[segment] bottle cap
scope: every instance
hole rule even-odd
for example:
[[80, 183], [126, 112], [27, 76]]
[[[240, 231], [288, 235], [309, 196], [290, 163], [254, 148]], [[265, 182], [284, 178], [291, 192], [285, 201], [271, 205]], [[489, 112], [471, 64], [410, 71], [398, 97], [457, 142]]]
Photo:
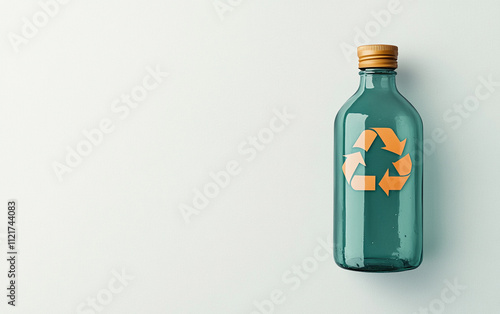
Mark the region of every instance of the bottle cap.
[[398, 46], [377, 44], [374, 45], [365, 45], [357, 47], [357, 52], [359, 60], [359, 69], [372, 68], [388, 68], [397, 69]]

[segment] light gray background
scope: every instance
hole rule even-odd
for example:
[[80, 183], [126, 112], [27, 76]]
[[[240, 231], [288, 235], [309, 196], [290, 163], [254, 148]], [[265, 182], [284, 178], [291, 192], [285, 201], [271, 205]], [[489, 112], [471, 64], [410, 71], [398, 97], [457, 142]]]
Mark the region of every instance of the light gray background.
[[[185, 1], [77, 0], [58, 5], [58, 12], [45, 21], [38, 1], [0, 1], [0, 257], [1, 313], [95, 313], [87, 304], [89, 297], [107, 301], [100, 313], [264, 313], [255, 306], [281, 290], [280, 302], [266, 313], [496, 313], [500, 307], [498, 292], [499, 231], [498, 180], [500, 86], [474, 106], [473, 98], [482, 78], [500, 81], [500, 25], [498, 1], [394, 1], [376, 1], [222, 0], [233, 8], [219, 16], [212, 0]], [[420, 112], [425, 126], [425, 260], [418, 270], [394, 274], [367, 274], [343, 271], [330, 259], [318, 261], [315, 255], [332, 232], [332, 122], [337, 111], [358, 86], [357, 60], [344, 54], [341, 45], [355, 46], [355, 40], [363, 39], [362, 31], [370, 43], [390, 43], [400, 46], [398, 87]], [[19, 277], [18, 308], [6, 306], [7, 266], [5, 253], [6, 203], [9, 198], [19, 199]], [[211, 182], [210, 172], [222, 171], [231, 160], [237, 161], [241, 172], [187, 224], [178, 205], [192, 203], [195, 190]], [[115, 127], [71, 173], [58, 180], [52, 163], [64, 163], [68, 147], [74, 148], [85, 139], [81, 131], [96, 128], [103, 117], [110, 119]], [[111, 110], [113, 101], [139, 85], [156, 66], [169, 74], [125, 120]], [[274, 114], [285, 109], [296, 117], [250, 162], [237, 148], [267, 127]], [[20, 37], [24, 23], [34, 17], [40, 18], [38, 32], [18, 47], [10, 42], [14, 33]], [[298, 286], [282, 280], [282, 276], [305, 261], [310, 271]], [[115, 276], [123, 270], [132, 277], [120, 286]], [[456, 281], [463, 288], [454, 293], [447, 285]], [[454, 111], [467, 101], [472, 101], [461, 115]], [[108, 284], [112, 282], [119, 291], [110, 294]]]

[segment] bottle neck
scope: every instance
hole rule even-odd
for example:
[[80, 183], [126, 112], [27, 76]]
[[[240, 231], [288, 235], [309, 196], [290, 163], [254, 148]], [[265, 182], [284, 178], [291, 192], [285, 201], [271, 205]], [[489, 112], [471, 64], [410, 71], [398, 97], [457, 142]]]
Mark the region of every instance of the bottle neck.
[[360, 83], [358, 91], [362, 92], [365, 91], [397, 91], [396, 82], [395, 78], [397, 73], [394, 69], [384, 68], [367, 68], [359, 71], [360, 79]]

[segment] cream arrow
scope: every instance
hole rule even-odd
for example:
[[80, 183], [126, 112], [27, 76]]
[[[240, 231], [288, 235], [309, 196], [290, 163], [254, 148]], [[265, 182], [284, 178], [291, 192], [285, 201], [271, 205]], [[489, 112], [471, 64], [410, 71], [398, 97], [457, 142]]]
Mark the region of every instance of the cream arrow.
[[344, 157], [347, 157], [342, 167], [343, 172], [348, 182], [350, 182], [353, 175], [356, 169], [359, 164], [366, 166], [366, 165], [360, 152], [357, 152], [352, 154], [344, 155]]

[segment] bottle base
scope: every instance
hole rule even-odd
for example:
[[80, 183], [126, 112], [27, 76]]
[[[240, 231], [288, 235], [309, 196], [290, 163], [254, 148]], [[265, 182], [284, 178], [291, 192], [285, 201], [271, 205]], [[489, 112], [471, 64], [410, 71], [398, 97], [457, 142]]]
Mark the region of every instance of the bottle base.
[[411, 270], [416, 268], [421, 264], [410, 264], [407, 260], [392, 258], [353, 258], [346, 261], [345, 260], [345, 264], [341, 263], [337, 263], [340, 267], [348, 270], [364, 272], [397, 272]]

